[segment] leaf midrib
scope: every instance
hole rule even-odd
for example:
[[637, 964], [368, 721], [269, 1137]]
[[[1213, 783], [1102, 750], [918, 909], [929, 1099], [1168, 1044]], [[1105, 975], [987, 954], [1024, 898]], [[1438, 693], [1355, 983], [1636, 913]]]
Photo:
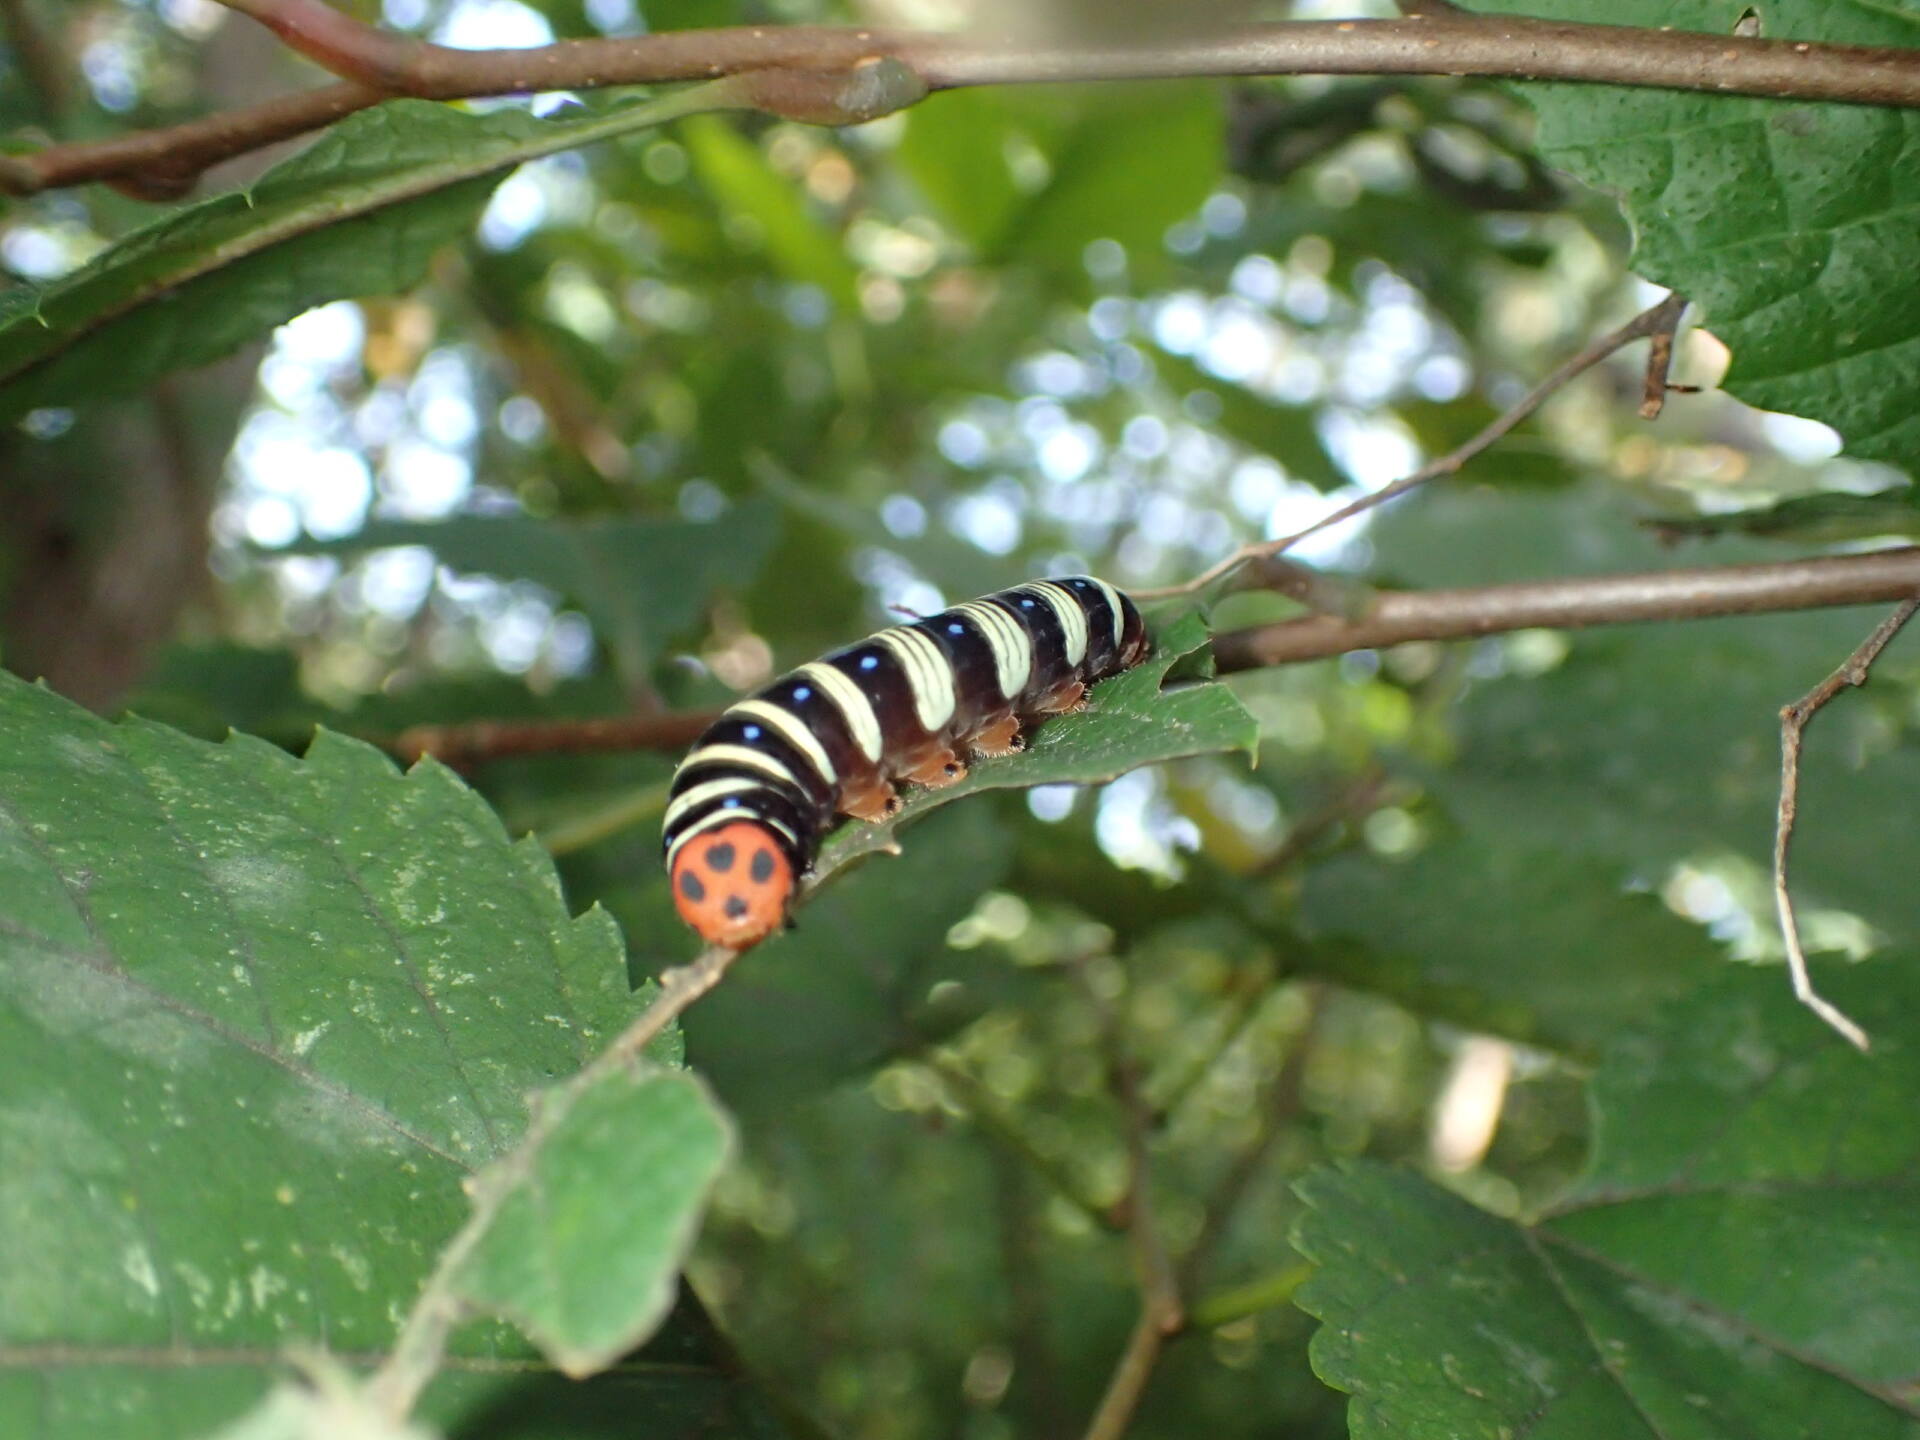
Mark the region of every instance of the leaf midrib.
[[106, 957], [64, 944], [0, 915], [0, 934], [39, 947], [49, 956], [84, 968], [96, 975], [121, 986], [148, 1003], [206, 1031], [212, 1037], [245, 1050], [301, 1081], [312, 1089], [357, 1111], [374, 1123], [466, 1173], [472, 1173], [473, 1166], [379, 1105], [225, 1023], [216, 1017], [142, 981]]
[[[1578, 1305], [1565, 1292], [1564, 1283], [1544, 1247], [1552, 1246], [1608, 1272], [1623, 1281], [1659, 1295], [1688, 1310], [1732, 1329], [1779, 1357], [1830, 1376], [1906, 1416], [1920, 1420], [1920, 1401], [1909, 1401], [1831, 1359], [1808, 1351], [1756, 1326], [1744, 1316], [1707, 1301], [1693, 1293], [1648, 1276], [1607, 1253], [1593, 1249], [1549, 1229], [1520, 1226], [1528, 1244], [1569, 1306], [1578, 1313]], [[1615, 1377], [1624, 1393], [1630, 1393], [1627, 1383]]]
[[[344, 197], [331, 187], [296, 202], [284, 217], [220, 245], [190, 254], [187, 260], [130, 293], [122, 302], [96, 311], [54, 344], [9, 369], [0, 369], [0, 386], [10, 385], [54, 362], [82, 341], [162, 295], [305, 234], [419, 198], [551, 154], [656, 125], [699, 109], [719, 107], [694, 98], [711, 87], [702, 85], [630, 107], [599, 119], [526, 139], [480, 157], [426, 166], [404, 174], [389, 186], [355, 177], [341, 183], [350, 193]], [[115, 268], [119, 247], [108, 251], [99, 270], [84, 269], [57, 286], [55, 301], [77, 293]], [[44, 297], [10, 329], [45, 313]], [[176, 223], [190, 211], [158, 223]]]

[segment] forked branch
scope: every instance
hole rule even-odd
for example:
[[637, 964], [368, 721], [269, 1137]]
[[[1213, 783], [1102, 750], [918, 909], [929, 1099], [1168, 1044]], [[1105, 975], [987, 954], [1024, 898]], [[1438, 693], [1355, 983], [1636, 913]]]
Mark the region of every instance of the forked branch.
[[1920, 592], [1898, 605], [1839, 667], [1804, 696], [1781, 710], [1782, 768], [1773, 860], [1773, 891], [1795, 996], [1818, 1016], [1861, 1050], [1869, 1049], [1869, 1038], [1860, 1026], [1817, 992], [1811, 981], [1788, 882], [1789, 851], [1797, 817], [1799, 766], [1805, 730], [1815, 714], [1846, 688], [1864, 686], [1879, 655], [1920, 608]]
[[1411, 5], [1399, 20], [1266, 23], [1142, 41], [800, 27], [746, 27], [566, 41], [519, 49], [466, 52], [366, 27], [317, 0], [227, 0], [345, 80], [165, 129], [0, 158], [0, 188], [20, 194], [103, 179], [156, 196], [176, 193], [212, 164], [324, 125], [397, 94], [446, 99], [698, 80], [764, 69], [845, 73], [864, 63], [891, 57], [931, 90], [993, 84], [1190, 77], [1319, 74], [1477, 75], [1677, 89], [1800, 100], [1920, 107], [1920, 50], [1851, 46], [1473, 14], [1452, 5]]
[[1300, 531], [1275, 540], [1248, 544], [1181, 585], [1136, 593], [1142, 598], [1162, 598], [1196, 593], [1234, 574], [1249, 563], [1277, 556], [1312, 535], [1356, 517], [1433, 480], [1456, 473], [1520, 425], [1574, 379], [1639, 339], [1652, 338], [1642, 413], [1647, 419], [1656, 416], [1668, 388], [1674, 335], [1688, 302], [1678, 294], [1671, 294], [1626, 323], [1582, 348], [1462, 445], [1388, 485], [1326, 515]]

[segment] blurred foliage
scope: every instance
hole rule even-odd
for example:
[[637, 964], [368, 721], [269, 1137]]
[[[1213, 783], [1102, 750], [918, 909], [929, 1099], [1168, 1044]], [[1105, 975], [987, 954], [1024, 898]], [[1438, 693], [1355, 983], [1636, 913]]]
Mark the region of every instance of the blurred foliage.
[[[843, 132], [728, 114], [629, 129], [632, 97], [380, 108], [168, 206], [94, 187], [11, 202], [0, 216], [0, 580], [8, 660], [145, 719], [116, 730], [14, 684], [0, 754], [0, 1219], [0, 1412], [21, 1436], [192, 1437], [246, 1409], [295, 1335], [370, 1359], [461, 1215], [458, 1166], [430, 1153], [388, 1166], [312, 1119], [322, 1099], [426, 1116], [470, 1072], [501, 1135], [583, 1054], [553, 1023], [571, 975], [606, 1026], [637, 1003], [625, 991], [692, 955], [657, 866], [669, 754], [530, 754], [402, 779], [344, 734], [714, 706], [865, 630], [1036, 574], [1085, 568], [1136, 588], [1181, 580], [1248, 539], [1283, 534], [1459, 445], [1586, 341], [1675, 283], [1704, 305], [1659, 423], [1640, 423], [1637, 354], [1583, 376], [1459, 478], [1302, 549], [1302, 558], [1370, 585], [1436, 587], [1758, 558], [1912, 532], [1912, 252], [1912, 117], [1701, 96], [1403, 79], [975, 89]], [[1875, 1055], [1856, 1058], [1790, 1004], [1765, 879], [1778, 774], [1777, 710], [1838, 664], [1875, 619], [1860, 610], [1425, 645], [1195, 684], [1204, 632], [1298, 613], [1275, 594], [1156, 615], [1164, 653], [1012, 760], [836, 844], [851, 865], [686, 1019], [685, 1054], [737, 1131], [678, 1301], [648, 1346], [577, 1386], [504, 1325], [465, 1330], [421, 1414], [456, 1437], [833, 1434], [877, 1440], [1077, 1434], [1098, 1403], [1139, 1309], [1131, 1157], [1148, 1155], [1152, 1221], [1194, 1323], [1167, 1344], [1130, 1434], [1450, 1437], [1551, 1423], [1564, 1436], [1899, 1433], [1915, 1424], [1910, 1084], [1920, 669], [1909, 637], [1810, 734], [1796, 876], [1827, 983], [1875, 1032]], [[669, 1153], [646, 1083], [600, 1094], [537, 1183], [578, 1226], [523, 1206], [467, 1278], [564, 1358], [611, 1354], [650, 1323], [724, 1122], [678, 1078]], [[314, 73], [205, 0], [22, 0], [1, 9], [0, 120], [9, 148], [127, 133], [313, 82]], [[914, 20], [826, 0], [355, 0], [341, 9], [457, 45], [740, 23]], [[1703, 1], [1610, 14], [1724, 32], [1755, 9], [1767, 34], [1899, 44], [1913, 7]], [[335, 1075], [316, 1024], [353, 1035], [403, 959], [402, 913], [457, 961], [418, 986], [417, 1033], [362, 1045]], [[273, 976], [298, 1017], [247, 1009], [239, 962]]]

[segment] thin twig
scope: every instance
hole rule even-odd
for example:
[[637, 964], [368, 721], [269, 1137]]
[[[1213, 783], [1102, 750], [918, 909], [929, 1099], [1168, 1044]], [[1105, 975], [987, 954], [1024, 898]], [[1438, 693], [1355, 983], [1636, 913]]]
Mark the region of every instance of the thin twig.
[[1822, 556], [1752, 565], [1693, 568], [1443, 590], [1378, 593], [1369, 613], [1355, 619], [1318, 614], [1214, 635], [1212, 645], [1218, 672], [1230, 673], [1414, 641], [1466, 638], [1540, 627], [1565, 628], [1801, 610], [1903, 600], [1920, 590], [1920, 547], [1910, 546], [1862, 554]]
[[428, 754], [452, 768], [465, 769], [483, 762], [521, 755], [662, 749], [675, 750], [690, 744], [718, 717], [719, 711], [685, 711], [558, 721], [481, 721], [458, 724], [414, 726], [391, 737], [370, 740], [409, 764]]
[[[1578, 628], [1659, 620], [1683, 620], [1898, 601], [1920, 590], [1920, 546], [1859, 554], [1826, 556], [1741, 566], [1706, 567], [1428, 591], [1377, 591], [1340, 582], [1313, 587], [1316, 602], [1340, 604], [1340, 611], [1215, 634], [1211, 643], [1218, 672], [1233, 673], [1410, 642], [1468, 638], [1533, 628]], [[624, 717], [532, 722], [485, 721], [443, 726], [422, 726], [373, 742], [409, 761], [426, 752], [457, 769], [515, 755], [681, 748], [698, 737], [719, 712], [695, 711]], [[1299, 567], [1289, 562], [1281, 577], [1292, 593], [1300, 593]], [[1360, 613], [1352, 613], [1349, 600], [1365, 601]]]
[[1299, 74], [1444, 74], [1543, 79], [1920, 108], [1920, 51], [1478, 15], [1433, 6], [1398, 20], [1295, 22], [1235, 27], [1174, 41], [1158, 35], [1151, 42], [1051, 41], [1017, 33], [993, 36], [820, 27], [746, 27], [571, 40], [526, 49], [462, 51], [405, 38], [342, 42], [346, 17], [314, 30], [312, 0], [245, 0], [244, 8], [316, 57], [383, 83], [349, 80], [165, 129], [0, 158], [0, 188], [19, 194], [109, 178], [158, 193], [177, 189], [214, 163], [326, 124], [397, 93], [444, 99], [685, 81], [766, 69], [842, 72], [880, 58], [896, 59], [930, 89], [1012, 83]]
[[1271, 963], [1264, 961], [1257, 967], [1236, 972], [1223, 1010], [1205, 1046], [1174, 1079], [1157, 1088], [1159, 1092], [1154, 1100], [1155, 1128], [1163, 1128], [1250, 1029], [1274, 985]]
[[1255, 1138], [1234, 1160], [1206, 1202], [1204, 1219], [1195, 1242], [1182, 1261], [1177, 1278], [1183, 1293], [1193, 1293], [1203, 1272], [1225, 1238], [1235, 1215], [1279, 1142], [1300, 1110], [1303, 1079], [1325, 1001], [1326, 987], [1320, 984], [1305, 985], [1307, 1013], [1304, 1026], [1293, 1040], [1257, 1107], [1260, 1128]]
[[1462, 445], [1375, 492], [1363, 496], [1297, 532], [1276, 540], [1249, 544], [1180, 585], [1135, 592], [1142, 599], [1170, 598], [1196, 593], [1235, 572], [1249, 562], [1274, 556], [1316, 533], [1371, 510], [1434, 479], [1457, 472], [1536, 412], [1545, 402], [1575, 378], [1638, 339], [1672, 333], [1688, 303], [1677, 294], [1672, 294], [1619, 327], [1594, 341], [1559, 366], [1529, 392]]
[[1130, 1424], [1171, 1332], [1144, 1302], [1120, 1358], [1111, 1374], [1101, 1401], [1084, 1434], [1084, 1440], [1120, 1440]]
[[1697, 387], [1671, 384], [1670, 377], [1681, 311], [1675, 311], [1669, 324], [1657, 329], [1651, 334], [1643, 387], [1643, 396], [1638, 413], [1641, 419], [1650, 421], [1658, 418], [1663, 411], [1667, 394], [1671, 392], [1697, 393]]
[[1789, 851], [1797, 815], [1799, 762], [1805, 729], [1814, 715], [1845, 688], [1864, 686], [1877, 657], [1920, 608], [1920, 595], [1904, 600], [1835, 671], [1800, 699], [1781, 710], [1782, 769], [1773, 860], [1773, 891], [1795, 997], [1863, 1052], [1869, 1048], [1869, 1039], [1862, 1028], [1815, 991], [1811, 980], [1788, 885]]
[[1085, 1440], [1119, 1440], [1130, 1423], [1167, 1340], [1183, 1326], [1184, 1314], [1174, 1266], [1159, 1231], [1152, 1198], [1151, 1139], [1157, 1117], [1142, 1084], [1138, 1062], [1127, 1046], [1116, 1009], [1094, 987], [1080, 967], [1082, 982], [1100, 1018], [1111, 1086], [1122, 1112], [1128, 1151], [1128, 1189], [1123, 1204], [1141, 1292], [1139, 1315], [1085, 1434]]
[[924, 1057], [924, 1063], [984, 1135], [1042, 1179], [1057, 1194], [1103, 1231], [1120, 1232], [1126, 1228], [1121, 1206], [1110, 1206], [1087, 1192], [1070, 1170], [1035, 1143], [1003, 1104], [960, 1063], [936, 1050]]
[[1340, 787], [1338, 791], [1318, 808], [1295, 822], [1289, 829], [1276, 849], [1249, 872], [1257, 878], [1280, 874], [1302, 860], [1327, 833], [1338, 826], [1367, 816], [1387, 803], [1392, 789], [1391, 778], [1384, 767], [1375, 762]]
[[440, 1256], [429, 1280], [402, 1325], [391, 1352], [367, 1382], [367, 1399], [395, 1421], [404, 1420], [441, 1366], [448, 1338], [467, 1313], [455, 1286], [458, 1272], [485, 1236], [515, 1184], [531, 1168], [548, 1134], [566, 1113], [568, 1101], [635, 1059], [680, 1015], [721, 980], [739, 952], [712, 946], [687, 965], [665, 971], [655, 1000], [590, 1063], [543, 1095], [525, 1135], [474, 1188], [472, 1214]]

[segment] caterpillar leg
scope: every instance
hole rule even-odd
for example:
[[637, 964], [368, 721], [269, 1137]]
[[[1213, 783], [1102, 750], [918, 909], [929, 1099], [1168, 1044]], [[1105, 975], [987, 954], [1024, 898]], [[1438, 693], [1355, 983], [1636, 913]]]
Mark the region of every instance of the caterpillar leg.
[[901, 801], [894, 787], [884, 780], [878, 780], [867, 788], [850, 794], [843, 792], [838, 803], [839, 811], [858, 819], [874, 822], [890, 819], [900, 809]]
[[976, 756], [997, 757], [1017, 753], [1025, 748], [1019, 717], [1009, 713], [974, 736], [970, 742], [970, 748]]
[[904, 774], [903, 779], [931, 788], [938, 788], [958, 782], [967, 775], [967, 765], [950, 749], [941, 747]]
[[1082, 682], [1075, 680], [1066, 683], [1042, 698], [1037, 707], [1037, 713], [1044, 715], [1054, 715], [1070, 713], [1083, 709], [1087, 703], [1087, 688]]

